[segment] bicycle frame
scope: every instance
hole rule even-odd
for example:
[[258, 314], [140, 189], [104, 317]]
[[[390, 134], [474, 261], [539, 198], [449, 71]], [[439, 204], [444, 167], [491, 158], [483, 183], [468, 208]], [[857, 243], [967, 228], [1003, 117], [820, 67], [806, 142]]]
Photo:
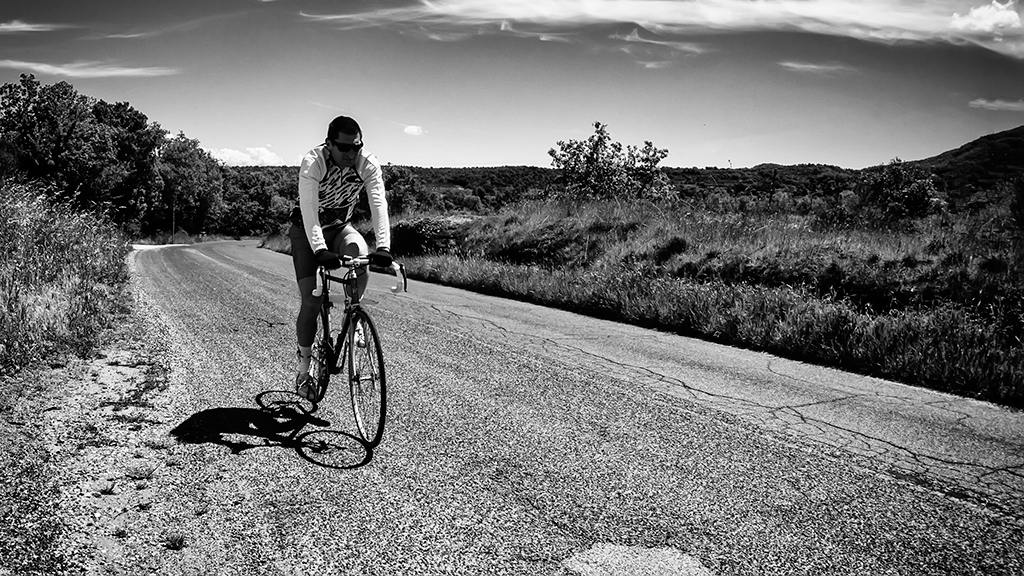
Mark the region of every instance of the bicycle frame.
[[[369, 256], [359, 257], [343, 256], [341, 268], [346, 270], [342, 276], [336, 276], [331, 274], [329, 269], [322, 266], [318, 267], [315, 287], [312, 293], [314, 297], [323, 296], [324, 300], [321, 305], [329, 310], [337, 303], [330, 298], [330, 282], [336, 282], [342, 284], [345, 290], [344, 311], [344, 320], [338, 342], [332, 342], [332, 347], [329, 351], [331, 373], [337, 373], [338, 355], [341, 351], [341, 340], [347, 332], [348, 320], [357, 308], [361, 307], [359, 294], [356, 289], [357, 273], [358, 269], [366, 269], [369, 273], [370, 261]], [[394, 261], [390, 267], [383, 269], [395, 275], [399, 279], [399, 283], [389, 289], [393, 293], [407, 292], [407, 279], [404, 265]]]

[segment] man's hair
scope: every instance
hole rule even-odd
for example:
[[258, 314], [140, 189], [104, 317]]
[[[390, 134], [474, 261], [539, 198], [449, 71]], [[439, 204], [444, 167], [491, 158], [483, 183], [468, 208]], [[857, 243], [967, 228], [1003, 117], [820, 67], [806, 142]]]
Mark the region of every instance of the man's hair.
[[353, 118], [345, 116], [337, 116], [329, 125], [327, 138], [333, 140], [340, 133], [359, 136], [362, 137], [361, 129], [359, 125]]

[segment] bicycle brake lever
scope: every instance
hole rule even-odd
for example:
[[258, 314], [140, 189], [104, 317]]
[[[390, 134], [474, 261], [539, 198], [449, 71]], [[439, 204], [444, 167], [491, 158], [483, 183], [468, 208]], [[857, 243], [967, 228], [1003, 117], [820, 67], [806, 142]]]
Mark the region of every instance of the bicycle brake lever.
[[323, 290], [323, 279], [322, 268], [319, 268], [316, 277], [316, 285], [312, 293], [312, 297], [321, 297]]
[[400, 293], [407, 290], [407, 279], [406, 279], [404, 266], [396, 262], [392, 262], [390, 267], [391, 269], [399, 280], [399, 283], [391, 288], [391, 293]]

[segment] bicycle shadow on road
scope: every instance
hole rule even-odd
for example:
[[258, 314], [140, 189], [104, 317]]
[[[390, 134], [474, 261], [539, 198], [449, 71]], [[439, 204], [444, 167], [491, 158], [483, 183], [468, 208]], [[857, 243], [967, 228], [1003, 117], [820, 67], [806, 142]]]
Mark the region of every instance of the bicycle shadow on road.
[[[257, 408], [235, 407], [221, 407], [204, 410], [190, 416], [170, 432], [179, 442], [189, 444], [215, 444], [227, 447], [236, 455], [253, 448], [278, 447], [293, 449], [305, 460], [322, 467], [338, 469], [352, 469], [367, 465], [372, 459], [373, 451], [363, 440], [346, 432], [329, 429], [331, 423], [315, 416], [317, 405], [304, 400], [293, 393], [284, 391], [266, 391], [256, 396]], [[303, 431], [310, 425], [322, 428]]]

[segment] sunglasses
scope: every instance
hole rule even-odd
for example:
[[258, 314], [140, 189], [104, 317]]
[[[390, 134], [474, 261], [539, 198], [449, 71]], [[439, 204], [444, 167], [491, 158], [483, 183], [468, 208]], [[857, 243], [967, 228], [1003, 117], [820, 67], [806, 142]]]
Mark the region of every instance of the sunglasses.
[[348, 153], [354, 151], [359, 151], [363, 147], [362, 143], [349, 144], [345, 143], [341, 143], [330, 140], [328, 141], [342, 153]]

